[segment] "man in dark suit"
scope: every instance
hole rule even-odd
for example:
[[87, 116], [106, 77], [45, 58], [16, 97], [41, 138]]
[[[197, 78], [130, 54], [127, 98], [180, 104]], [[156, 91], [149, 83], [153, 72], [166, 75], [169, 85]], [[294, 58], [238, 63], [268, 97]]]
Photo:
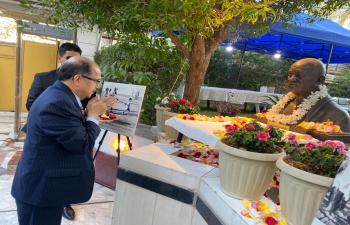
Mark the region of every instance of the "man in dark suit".
[[[47, 88], [51, 86], [57, 81], [59, 68], [58, 69], [52, 70], [47, 72], [37, 73], [34, 77], [28, 96], [27, 100], [26, 105], [27, 110], [29, 111], [31, 107], [34, 102]], [[76, 56], [81, 56], [82, 51], [78, 45], [67, 42], [61, 45], [58, 50], [57, 60], [60, 65], [63, 65], [64, 62], [71, 57]], [[75, 217], [75, 213], [73, 209], [70, 205], [64, 206], [63, 215], [67, 220], [73, 220]], [[81, 101], [84, 109], [86, 108], [87, 103], [90, 98], [88, 98]], [[27, 132], [27, 126], [25, 125], [22, 130], [23, 132]]]
[[[37, 73], [34, 77], [34, 79], [30, 88], [27, 100], [26, 105], [27, 110], [29, 111], [32, 105], [42, 92], [55, 83], [55, 82], [58, 78], [58, 74], [59, 68], [47, 72]], [[60, 65], [62, 65], [65, 61], [71, 57], [76, 56], [80, 56], [82, 52], [80, 48], [80, 47], [75, 44], [69, 43], [64, 43], [59, 47], [58, 52], [57, 59]]]
[[58, 81], [48, 88], [36, 99], [31, 108], [28, 117], [28, 133], [24, 145], [23, 152], [14, 177], [11, 193], [16, 201], [19, 225], [57, 225], [61, 224], [63, 206], [69, 204], [80, 203], [88, 201], [92, 195], [95, 175], [93, 162], [92, 151], [95, 141], [100, 131], [98, 124], [98, 116], [112, 106], [116, 101], [116, 96], [111, 96], [101, 99], [95, 97], [90, 100], [87, 106], [86, 116], [82, 113], [79, 100], [91, 97], [100, 84], [101, 72], [99, 66], [87, 58], [77, 56], [71, 58], [61, 66], [58, 76]]

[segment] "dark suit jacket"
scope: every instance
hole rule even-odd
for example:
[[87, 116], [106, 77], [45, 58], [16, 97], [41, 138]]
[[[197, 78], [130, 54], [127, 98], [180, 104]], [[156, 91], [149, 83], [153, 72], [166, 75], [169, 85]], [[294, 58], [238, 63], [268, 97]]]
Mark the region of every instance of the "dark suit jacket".
[[51, 86], [57, 81], [58, 77], [58, 73], [59, 69], [58, 69], [53, 70], [48, 72], [38, 73], [34, 76], [34, 79], [30, 89], [29, 92], [27, 100], [26, 105], [27, 110], [29, 111], [31, 107], [34, 102], [40, 95], [43, 92], [49, 87]]
[[[26, 105], [27, 110], [29, 111], [31, 107], [34, 102], [40, 95], [43, 92], [49, 87], [51, 86], [57, 81], [59, 68], [48, 72], [38, 73], [34, 76], [34, 79], [30, 89], [29, 92], [27, 100]], [[94, 93], [94, 95], [81, 101], [82, 103], [83, 108], [85, 109], [87, 104], [90, 99], [96, 95]]]
[[[59, 68], [48, 72], [37, 73], [34, 77], [34, 79], [30, 89], [29, 92], [27, 100], [26, 105], [27, 110], [29, 111], [31, 107], [34, 102], [47, 88], [51, 86], [57, 81]], [[89, 98], [87, 98], [81, 101], [83, 108], [85, 109], [87, 104], [90, 99], [96, 95], [96, 93]], [[23, 132], [27, 133], [27, 126], [26, 123], [22, 129]]]
[[92, 151], [95, 141], [100, 131], [99, 126], [90, 121], [86, 121], [86, 117], [82, 114], [81, 110], [73, 93], [66, 85], [57, 80], [54, 85], [45, 90], [35, 101], [30, 110], [27, 126], [29, 131], [24, 144], [23, 152], [14, 177], [11, 193], [14, 198], [25, 203], [42, 207], [55, 206], [85, 202], [89, 200], [92, 194], [95, 174], [93, 162]]

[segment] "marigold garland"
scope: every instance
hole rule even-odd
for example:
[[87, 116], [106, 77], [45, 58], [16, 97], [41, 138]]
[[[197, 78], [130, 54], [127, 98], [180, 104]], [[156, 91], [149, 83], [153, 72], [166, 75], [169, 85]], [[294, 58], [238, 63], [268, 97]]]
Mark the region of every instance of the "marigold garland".
[[321, 122], [323, 123], [317, 122], [306, 122], [304, 121], [297, 125], [297, 127], [300, 127], [304, 129], [311, 130], [315, 130], [320, 132], [329, 133], [343, 133], [343, 132], [340, 128], [340, 126], [334, 124], [330, 121], [328, 120], [325, 122]]

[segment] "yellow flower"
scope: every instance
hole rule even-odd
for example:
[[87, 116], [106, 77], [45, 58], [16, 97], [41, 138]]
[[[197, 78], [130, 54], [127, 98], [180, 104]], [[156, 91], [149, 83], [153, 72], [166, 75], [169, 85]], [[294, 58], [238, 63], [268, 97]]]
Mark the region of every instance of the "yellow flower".
[[268, 209], [269, 208], [269, 204], [266, 202], [258, 201], [258, 211], [264, 211]]
[[281, 219], [278, 223], [277, 225], [287, 225], [286, 221], [283, 219]]
[[246, 199], [243, 199], [243, 204], [246, 209], [249, 209], [250, 203], [250, 201]]

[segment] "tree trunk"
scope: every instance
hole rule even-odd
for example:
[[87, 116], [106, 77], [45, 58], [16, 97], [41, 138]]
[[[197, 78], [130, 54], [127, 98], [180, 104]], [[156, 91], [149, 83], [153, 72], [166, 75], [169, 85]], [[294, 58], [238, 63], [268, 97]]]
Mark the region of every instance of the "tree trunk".
[[186, 76], [186, 84], [184, 92], [184, 98], [192, 102], [196, 106], [198, 105], [201, 85], [203, 84], [204, 78], [212, 55], [215, 50], [219, 47], [223, 40], [227, 38], [229, 27], [226, 23], [220, 28], [215, 30], [212, 37], [203, 38], [202, 36], [197, 35], [194, 40], [190, 51], [186, 48], [171, 30], [168, 31], [168, 34], [172, 41], [179, 50], [184, 53], [184, 54], [189, 61], [190, 68]]
[[205, 74], [207, 71], [209, 65], [210, 59], [206, 59], [204, 53], [199, 53], [197, 50], [196, 54], [191, 54], [195, 51], [192, 51], [190, 55], [190, 61], [189, 59], [190, 67], [190, 68], [187, 73], [186, 78], [186, 84], [184, 94], [184, 98], [190, 101], [195, 105], [197, 106], [199, 102], [199, 96], [202, 84], [203, 84]]

